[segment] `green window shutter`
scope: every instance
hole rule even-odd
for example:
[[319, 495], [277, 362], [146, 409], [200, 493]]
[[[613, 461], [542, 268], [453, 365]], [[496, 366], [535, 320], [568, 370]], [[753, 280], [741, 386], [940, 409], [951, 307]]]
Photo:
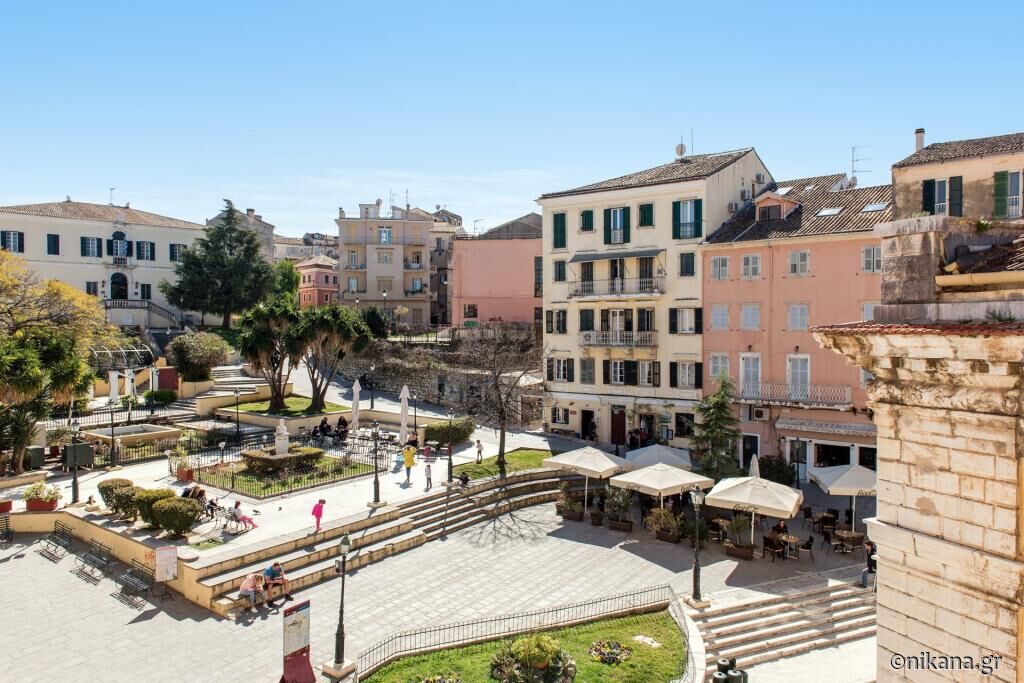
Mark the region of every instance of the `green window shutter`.
[[80, 250], [81, 248], [80, 255], [83, 257], [85, 257], [87, 253], [87, 241], [89, 238], [82, 236], [80, 239]]
[[922, 181], [922, 199], [921, 210], [929, 215], [934, 214], [935, 206], [935, 180], [932, 179]]
[[625, 244], [630, 242], [630, 207], [625, 207], [622, 209], [623, 213], [623, 243]]
[[593, 218], [593, 210], [584, 210], [581, 214], [581, 229], [584, 231], [591, 231], [594, 229]]
[[661, 383], [661, 371], [660, 362], [654, 361], [656, 362], [652, 362], [652, 383], [654, 387], [660, 387]]
[[682, 233], [680, 221], [681, 221], [681, 201], [674, 201], [672, 204], [672, 239], [681, 239]]
[[994, 194], [993, 217], [1004, 218], [1007, 216], [1008, 193], [1008, 171], [1001, 171], [994, 173]]
[[607, 359], [602, 361], [603, 384], [607, 385], [610, 384], [611, 375], [610, 366], [610, 360]]
[[702, 225], [703, 227], [703, 212], [702, 207], [703, 203], [702, 199], [693, 199], [694, 207], [694, 237], [699, 238], [703, 236]]
[[677, 362], [669, 362], [669, 386], [672, 388], [678, 388], [677, 371]]
[[611, 233], [611, 209], [604, 209], [603, 214], [604, 244], [612, 244]]
[[678, 309], [674, 308], [669, 308], [669, 334], [676, 334], [678, 331], [678, 326], [677, 317]]
[[948, 215], [958, 217], [962, 216], [962, 176], [949, 177], [948, 184], [948, 189], [949, 195], [947, 211]]
[[553, 247], [557, 249], [566, 247], [566, 215], [563, 213], [557, 213], [553, 215], [554, 225], [554, 234]]

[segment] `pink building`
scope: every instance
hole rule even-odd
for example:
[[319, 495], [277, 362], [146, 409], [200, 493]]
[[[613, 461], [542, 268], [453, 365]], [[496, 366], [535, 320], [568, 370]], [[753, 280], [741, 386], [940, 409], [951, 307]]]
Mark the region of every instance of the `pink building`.
[[872, 234], [874, 224], [892, 219], [892, 186], [851, 188], [844, 174], [777, 182], [710, 237], [702, 251], [703, 297], [703, 369], [707, 376], [706, 387], [715, 387], [714, 378], [725, 373], [735, 384], [742, 439], [739, 455], [745, 468], [753, 455], [782, 455], [795, 464], [802, 480], [811, 468], [854, 463], [875, 467], [875, 429], [867, 409], [862, 374], [833, 353], [821, 349], [808, 330], [813, 326], [872, 319], [873, 308], [880, 299], [881, 262], [880, 243]]
[[542, 246], [541, 215], [532, 213], [499, 226], [477, 237], [461, 237], [454, 240], [452, 273], [452, 324], [458, 327], [495, 322], [537, 323], [542, 310]]

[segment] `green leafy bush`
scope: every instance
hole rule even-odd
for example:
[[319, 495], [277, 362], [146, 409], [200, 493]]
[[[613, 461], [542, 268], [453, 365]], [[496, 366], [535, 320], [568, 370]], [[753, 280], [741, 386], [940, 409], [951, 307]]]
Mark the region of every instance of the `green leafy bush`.
[[187, 334], [176, 337], [168, 346], [170, 358], [183, 380], [191, 382], [206, 381], [210, 379], [210, 372], [212, 368], [225, 362], [231, 349], [221, 337], [215, 334], [204, 332], [193, 334]]
[[56, 485], [48, 486], [42, 481], [38, 481], [28, 487], [22, 494], [23, 500], [37, 500], [50, 502], [62, 499], [62, 493], [60, 488]]
[[795, 479], [795, 473], [793, 465], [787, 462], [783, 457], [774, 455], [760, 457], [759, 462], [760, 477], [762, 478], [788, 486], [793, 486]]
[[557, 640], [545, 634], [533, 634], [516, 640], [512, 645], [512, 652], [520, 663], [535, 669], [547, 667], [561, 651]]
[[275, 456], [273, 448], [244, 451], [241, 456], [246, 465], [246, 469], [256, 475], [267, 475], [276, 473], [286, 469], [293, 470], [309, 469], [315, 467], [324, 454], [324, 450], [319, 448], [291, 446], [287, 456]]
[[153, 505], [160, 500], [168, 498], [173, 498], [177, 495], [174, 490], [167, 488], [159, 489], [147, 489], [139, 491], [135, 496], [134, 501], [135, 506], [140, 516], [144, 522], [151, 526], [155, 526], [156, 522], [153, 512]]
[[473, 418], [466, 416], [451, 420], [451, 426], [449, 430], [449, 422], [445, 421], [429, 425], [425, 429], [425, 440], [429, 442], [438, 442], [443, 447], [450, 443], [454, 444], [464, 442], [470, 439], [476, 428]]
[[647, 516], [645, 520], [646, 528], [652, 533], [662, 532], [673, 535], [677, 535], [681, 533], [682, 525], [679, 519], [671, 510], [659, 507], [652, 510]]
[[626, 660], [632, 653], [632, 648], [625, 647], [618, 641], [603, 640], [594, 642], [589, 649], [589, 653], [595, 661], [599, 661], [605, 664], [618, 664]]
[[147, 390], [143, 395], [144, 399], [147, 404], [167, 405], [173, 402], [177, 399], [177, 392], [171, 389]]
[[119, 513], [124, 517], [134, 520], [138, 513], [135, 503], [135, 496], [144, 489], [134, 486], [122, 486], [113, 490], [113, 510]]
[[158, 526], [174, 536], [181, 536], [188, 532], [201, 514], [201, 505], [197, 500], [186, 498], [175, 497], [159, 500], [153, 505], [152, 510], [154, 518]]
[[609, 487], [606, 495], [605, 510], [611, 519], [618, 521], [630, 521], [631, 496], [631, 492], [625, 489], [616, 487]]
[[543, 633], [530, 635], [513, 641], [504, 641], [491, 659], [491, 677], [503, 683], [564, 683], [575, 680], [576, 666], [568, 653], [561, 649], [557, 640]]
[[114, 509], [113, 491], [120, 487], [133, 486], [133, 481], [122, 478], [112, 478], [104, 480], [99, 483], [97, 488], [105, 506], [110, 509]]

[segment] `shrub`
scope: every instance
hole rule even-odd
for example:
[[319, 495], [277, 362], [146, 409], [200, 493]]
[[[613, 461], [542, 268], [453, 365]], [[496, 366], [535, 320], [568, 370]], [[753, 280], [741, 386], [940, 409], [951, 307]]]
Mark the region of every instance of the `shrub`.
[[561, 503], [563, 512], [579, 512], [583, 510], [583, 504], [581, 500], [574, 498], [567, 498]]
[[664, 508], [654, 508], [648, 515], [645, 520], [646, 526], [650, 532], [655, 534], [661, 532], [673, 535], [677, 535], [681, 532], [682, 526], [679, 519], [671, 510]]
[[560, 649], [558, 641], [546, 634], [532, 634], [516, 640], [512, 645], [512, 652], [520, 663], [534, 669], [547, 667], [559, 655]]
[[576, 665], [568, 654], [560, 648], [558, 642], [547, 634], [534, 634], [512, 641], [504, 641], [492, 657], [490, 668], [491, 677], [505, 683], [563, 683], [574, 680], [576, 673]]
[[150, 526], [156, 526], [156, 522], [153, 512], [153, 505], [160, 500], [168, 498], [173, 498], [177, 496], [174, 490], [167, 488], [160, 489], [140, 490], [133, 499], [140, 516], [145, 523]]
[[39, 500], [48, 502], [62, 499], [62, 493], [59, 487], [55, 485], [48, 486], [42, 481], [38, 481], [29, 486], [22, 494], [23, 500]]
[[126, 518], [130, 517], [133, 521], [138, 513], [135, 502], [135, 496], [144, 489], [134, 486], [122, 486], [113, 490], [113, 507], [114, 511], [119, 513]]
[[170, 358], [184, 381], [192, 382], [206, 381], [210, 379], [210, 372], [212, 368], [225, 362], [231, 349], [221, 337], [211, 333], [201, 332], [194, 334], [188, 334], [177, 337], [169, 344], [168, 349]]
[[630, 519], [631, 497], [631, 492], [625, 489], [614, 487], [609, 487], [606, 498], [605, 507], [606, 513], [613, 519], [617, 521], [626, 521]]
[[616, 641], [603, 640], [594, 642], [591, 646], [588, 652], [594, 660], [607, 664], [617, 664], [622, 662], [628, 658], [632, 652], [632, 648], [624, 647], [620, 642]]
[[174, 497], [172, 498], [165, 498], [156, 502], [152, 507], [153, 516], [158, 526], [174, 536], [183, 535], [189, 531], [201, 513], [201, 505], [197, 500], [186, 498]]
[[759, 467], [761, 479], [762, 478], [788, 486], [792, 486], [794, 482], [794, 468], [783, 457], [775, 455], [763, 456], [759, 459]]
[[475, 424], [472, 418], [468, 416], [464, 416], [451, 421], [451, 429], [447, 421], [428, 425], [425, 429], [425, 440], [438, 442], [443, 447], [450, 443], [454, 444], [464, 442], [470, 439], [476, 428]]
[[274, 448], [244, 451], [241, 455], [247, 470], [258, 476], [274, 474], [285, 469], [293, 470], [312, 469], [324, 455], [324, 450], [317, 448], [291, 446], [287, 456], [274, 456]]
[[110, 509], [114, 509], [113, 491], [118, 488], [127, 486], [129, 487], [133, 485], [133, 481], [123, 478], [111, 478], [100, 482], [97, 487], [105, 506]]
[[171, 389], [147, 390], [143, 395], [144, 399], [147, 404], [151, 403], [163, 406], [174, 402], [177, 398], [177, 392]]

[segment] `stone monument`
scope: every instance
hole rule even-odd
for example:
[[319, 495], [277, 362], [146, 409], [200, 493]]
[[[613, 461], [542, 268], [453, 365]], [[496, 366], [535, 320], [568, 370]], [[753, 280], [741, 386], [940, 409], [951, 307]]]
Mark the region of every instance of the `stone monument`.
[[289, 434], [287, 428], [283, 419], [280, 419], [275, 431], [275, 455], [281, 456], [283, 455], [287, 455], [289, 443]]

